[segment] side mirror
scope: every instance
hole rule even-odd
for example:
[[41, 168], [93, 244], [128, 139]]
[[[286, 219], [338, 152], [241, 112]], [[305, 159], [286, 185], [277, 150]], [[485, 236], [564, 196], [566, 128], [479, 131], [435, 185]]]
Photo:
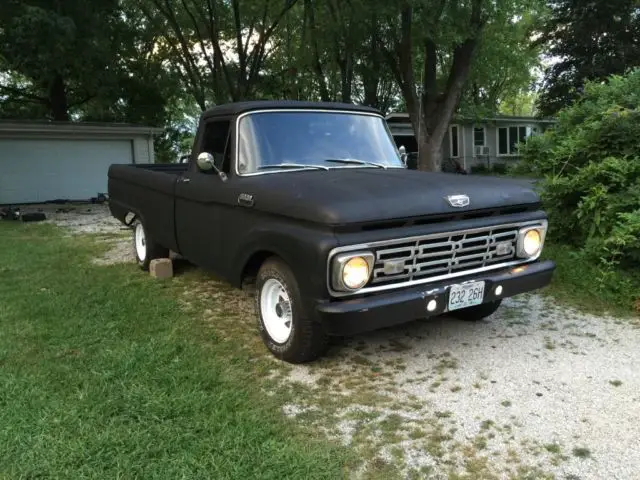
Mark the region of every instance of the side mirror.
[[196, 163], [199, 169], [204, 172], [212, 170], [215, 171], [222, 181], [226, 181], [227, 177], [225, 173], [218, 169], [218, 168], [215, 164], [214, 158], [212, 154], [208, 152], [202, 152], [198, 155]]
[[407, 165], [407, 162], [408, 156], [406, 152], [406, 149], [404, 145], [401, 145], [399, 148], [400, 157], [402, 162], [406, 165]]

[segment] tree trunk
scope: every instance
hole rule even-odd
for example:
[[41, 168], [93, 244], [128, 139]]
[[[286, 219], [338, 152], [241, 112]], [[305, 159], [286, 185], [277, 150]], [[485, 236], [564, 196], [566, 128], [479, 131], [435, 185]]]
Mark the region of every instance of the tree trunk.
[[[421, 91], [416, 91], [417, 82], [414, 75], [413, 26], [413, 12], [411, 2], [406, 1], [402, 3], [399, 32], [393, 50], [384, 51], [386, 60], [402, 93], [419, 148], [418, 169], [426, 171], [440, 171], [442, 156], [441, 147], [467, 78], [474, 52], [479, 41], [479, 37], [486, 20], [482, 16], [483, 0], [472, 0], [469, 36], [455, 45], [451, 64], [447, 77], [446, 85], [442, 91], [438, 91], [437, 73], [438, 53], [439, 49], [434, 39], [426, 35], [422, 46], [424, 57]], [[439, 11], [441, 12], [446, 2], [441, 2]], [[440, 21], [440, 14], [435, 17]]]
[[58, 121], [69, 121], [68, 102], [66, 88], [64, 81], [60, 75], [57, 72], [50, 83], [48, 91], [49, 97], [48, 101], [53, 120]]
[[351, 96], [353, 76], [353, 67], [351, 55], [350, 53], [347, 53], [344, 61], [341, 66], [341, 101], [344, 103], [351, 103], [352, 99]]
[[380, 50], [379, 42], [377, 12], [373, 9], [370, 20], [371, 26], [369, 41], [369, 46], [363, 62], [361, 77], [363, 85], [364, 95], [364, 104], [368, 106], [380, 109], [381, 105], [378, 92], [381, 81]]
[[420, 113], [418, 121], [418, 127], [416, 131], [416, 137], [418, 145], [418, 154], [417, 169], [423, 171], [440, 171], [442, 162], [442, 142], [443, 138], [438, 137], [429, 127], [424, 115]]
[[418, 170], [435, 172], [441, 170], [442, 160], [442, 142], [438, 143], [431, 139], [422, 139], [419, 146]]
[[367, 73], [362, 75], [362, 79], [364, 92], [364, 105], [369, 106], [375, 108], [380, 108], [378, 97], [378, 84], [379, 86], [378, 76]]

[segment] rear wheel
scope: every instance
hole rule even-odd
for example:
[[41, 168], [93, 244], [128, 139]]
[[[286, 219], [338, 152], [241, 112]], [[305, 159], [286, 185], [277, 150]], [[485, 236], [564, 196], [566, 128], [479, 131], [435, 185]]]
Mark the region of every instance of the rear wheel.
[[449, 313], [450, 316], [467, 321], [479, 321], [495, 313], [502, 303], [502, 300], [497, 300], [495, 301], [486, 303], [472, 307], [453, 311]]
[[137, 263], [144, 270], [148, 270], [150, 265], [151, 260], [161, 258], [167, 258], [169, 255], [169, 250], [156, 243], [153, 239], [149, 237], [142, 221], [136, 220], [133, 225], [133, 248]]
[[265, 261], [260, 268], [257, 276], [256, 283], [255, 299], [258, 312], [258, 327], [264, 343], [274, 356], [282, 360], [292, 363], [301, 363], [314, 360], [324, 353], [328, 345], [328, 339], [321, 325], [308, 316], [303, 306], [297, 282], [289, 267], [281, 260], [274, 257]]

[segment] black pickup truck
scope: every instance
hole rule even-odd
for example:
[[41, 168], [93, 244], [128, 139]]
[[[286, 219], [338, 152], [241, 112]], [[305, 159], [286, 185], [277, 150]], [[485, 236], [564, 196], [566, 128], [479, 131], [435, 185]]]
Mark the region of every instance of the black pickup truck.
[[132, 227], [135, 256], [145, 270], [152, 259], [166, 257], [171, 250], [239, 288], [247, 276], [256, 280], [257, 325], [267, 348], [280, 359], [294, 363], [310, 361], [323, 354], [329, 336], [350, 334], [443, 314], [473, 321], [492, 315], [504, 298], [548, 285], [555, 267], [553, 262], [539, 260], [547, 229], [547, 220], [535, 191], [507, 179], [408, 170], [380, 111], [350, 104], [279, 101], [258, 101], [220, 105], [202, 114], [190, 161], [171, 165], [111, 165], [108, 175], [109, 208], [113, 216]]

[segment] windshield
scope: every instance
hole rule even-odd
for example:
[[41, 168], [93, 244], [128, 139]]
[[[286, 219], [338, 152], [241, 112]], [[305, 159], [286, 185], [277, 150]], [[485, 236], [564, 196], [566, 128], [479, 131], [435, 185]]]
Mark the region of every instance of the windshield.
[[263, 171], [279, 171], [281, 165], [283, 170], [291, 171], [296, 169], [313, 168], [320, 170], [339, 168], [405, 168], [386, 126], [384, 119], [378, 116], [355, 113], [310, 111], [295, 111], [257, 112], [245, 116], [239, 121], [238, 158], [238, 173], [247, 174]]

